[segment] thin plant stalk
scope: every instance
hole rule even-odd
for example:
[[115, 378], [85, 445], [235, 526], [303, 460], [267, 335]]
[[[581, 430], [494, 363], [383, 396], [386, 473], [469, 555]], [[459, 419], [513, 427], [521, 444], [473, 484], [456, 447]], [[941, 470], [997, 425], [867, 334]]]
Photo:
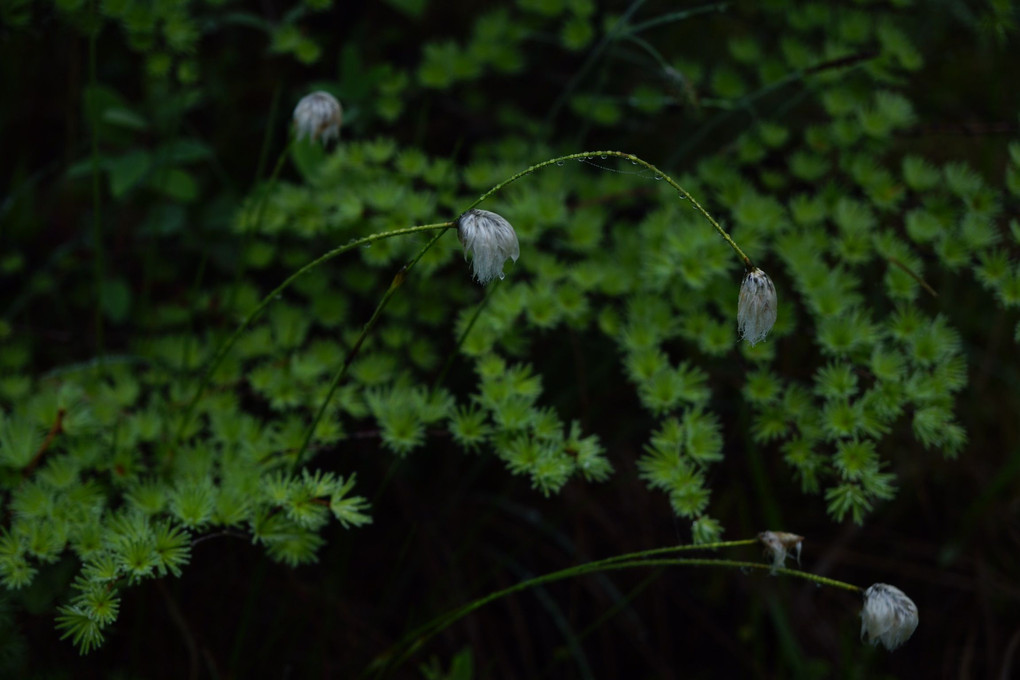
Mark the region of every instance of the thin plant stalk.
[[[266, 307], [301, 275], [323, 263], [353, 248], [386, 238], [429, 230], [440, 230], [411, 261], [406, 264], [397, 274], [332, 380], [326, 397], [321, 404], [313, 421], [307, 430], [301, 449], [295, 455], [294, 470], [301, 459], [322, 416], [325, 412], [337, 386], [356, 356], [386, 305], [402, 284], [410, 270], [435, 243], [445, 230], [456, 225], [456, 221], [450, 221], [390, 231], [362, 238], [330, 251], [299, 269], [265, 297], [225, 342], [220, 345], [205, 371], [200, 386], [190, 401], [180, 424], [174, 442], [179, 443], [190, 420], [199, 399], [211, 380], [212, 374], [238, 339], [240, 335]], [[515, 174], [491, 188], [466, 207], [462, 214], [472, 209], [509, 185], [538, 170], [570, 160], [587, 160], [595, 156], [621, 158], [648, 169], [672, 187], [697, 210], [701, 213], [737, 254], [748, 269], [753, 268], [751, 261], [730, 236], [696, 199], [671, 177], [652, 164], [632, 154], [616, 151], [602, 150], [569, 154], [545, 160]]]
[[703, 551], [757, 544], [759, 539], [744, 539], [732, 541], [724, 541], [698, 545], [690, 544], [670, 546], [623, 554], [578, 565], [527, 580], [488, 595], [473, 602], [439, 616], [408, 634], [404, 639], [419, 638], [423, 635], [430, 637], [464, 616], [487, 603], [504, 596], [546, 583], [566, 579], [572, 576], [619, 568], [619, 565], [650, 564], [655, 561], [647, 558], [656, 558], [661, 562], [658, 556], [682, 552]]
[[892, 257], [885, 258], [892, 264], [898, 267], [910, 276], [930, 295], [937, 298], [938, 294], [927, 282], [906, 265], [896, 258]]
[[[540, 169], [554, 165], [558, 165], [568, 160], [586, 160], [596, 155], [602, 158], [611, 157], [626, 159], [653, 172], [657, 179], [663, 179], [696, 209], [701, 213], [739, 256], [747, 269], [753, 268], [750, 258], [744, 253], [730, 236], [696, 199], [672, 178], [652, 164], [632, 154], [616, 151], [603, 150], [570, 154], [546, 160], [519, 172], [494, 186], [464, 209], [464, 214], [507, 186]], [[359, 335], [355, 343], [345, 356], [343, 363], [333, 377], [326, 396], [320, 405], [312, 422], [306, 431], [301, 448], [296, 452], [291, 471], [296, 471], [340, 381], [353, 361], [386, 305], [416, 263], [438, 240], [440, 233], [427, 243], [419, 253], [398, 272], [387, 291]], [[452, 226], [456, 223], [452, 222], [445, 225]]]
[[787, 85], [805, 80], [807, 76], [838, 68], [855, 68], [865, 61], [872, 59], [878, 54], [872, 51], [864, 51], [855, 54], [821, 62], [805, 69], [794, 70], [776, 80], [723, 106], [723, 100], [715, 101], [716, 106], [724, 107], [723, 111], [703, 123], [692, 133], [686, 136], [685, 141], [675, 149], [667, 161], [667, 165], [673, 165], [733, 114], [737, 111], [745, 112], [756, 120], [754, 105], [759, 100]]
[[[611, 157], [626, 159], [653, 172], [657, 179], [663, 179], [696, 209], [701, 213], [739, 256], [748, 270], [753, 268], [750, 258], [744, 253], [730, 236], [696, 199], [672, 178], [652, 164], [632, 154], [616, 151], [603, 150], [570, 154], [546, 160], [519, 172], [494, 186], [469, 205], [462, 213], [466, 213], [510, 184], [540, 169], [570, 160], [586, 160], [596, 155], [602, 158]], [[291, 467], [295, 472], [312, 439], [314, 432], [326, 410], [339, 383], [356, 356], [367, 336], [371, 331], [385, 306], [402, 283], [410, 270], [417, 262], [438, 240], [440, 233], [424, 246], [422, 250], [398, 272], [353, 346], [347, 353], [341, 366], [332, 379], [326, 396], [320, 405], [312, 422], [307, 429], [301, 447], [296, 454]], [[454, 226], [452, 222], [446, 226]]]
[[679, 11], [671, 12], [646, 21], [628, 26], [624, 34], [625, 36], [642, 32], [654, 27], [688, 19], [702, 14], [713, 13], [721, 13], [728, 9], [732, 3], [726, 2], [722, 2]]
[[690, 566], [702, 566], [740, 569], [745, 572], [755, 570], [791, 576], [834, 588], [860, 593], [863, 589], [855, 585], [803, 571], [756, 562], [715, 558], [678, 558], [646, 557], [667, 553], [720, 548], [758, 543], [757, 538], [700, 545], [674, 546], [627, 554], [574, 566], [520, 582], [512, 586], [496, 591], [442, 615], [412, 631], [396, 647], [405, 649], [396, 656], [384, 655], [374, 665], [376, 670], [383, 672], [403, 663], [427, 641], [454, 623], [491, 602], [509, 595], [544, 584], [592, 573], [636, 568]]
[[450, 222], [421, 225], [374, 234], [355, 240], [331, 250], [298, 269], [267, 295], [261, 301], [242, 321], [235, 331], [219, 346], [204, 372], [198, 388], [187, 406], [175, 437], [175, 443], [180, 443], [181, 438], [199, 400], [211, 380], [212, 375], [235, 344], [241, 335], [264, 310], [295, 281], [310, 270], [351, 250], [388, 238], [438, 229], [444, 230], [454, 224]]
[[560, 93], [546, 116], [546, 125], [551, 124], [574, 90], [603, 53], [615, 40], [618, 36], [625, 32], [630, 18], [647, 0], [634, 0], [631, 4], [617, 20], [602, 39], [589, 53], [586, 59]]
[[[387, 290], [351, 348], [347, 353], [342, 364], [331, 380], [327, 393], [306, 433], [301, 447], [296, 454], [292, 466], [292, 472], [295, 471], [309, 445], [315, 430], [328, 407], [334, 393], [344, 375], [358, 353], [362, 345], [372, 330], [385, 307], [406, 279], [408, 273], [427, 251], [435, 244], [445, 231], [445, 228], [430, 239], [422, 248], [393, 278]], [[443, 227], [453, 226], [453, 223], [445, 223]]]
[[588, 160], [594, 157], [612, 157], [628, 160], [653, 172], [656, 178], [660, 178], [677, 191], [681, 198], [687, 200], [697, 211], [701, 213], [712, 226], [737, 254], [746, 268], [752, 269], [753, 265], [750, 259], [711, 215], [693, 196], [670, 176], [652, 164], [632, 154], [618, 151], [602, 150], [582, 152], [556, 157], [531, 166], [498, 184], [474, 201], [467, 209], [471, 209], [508, 185], [540, 169], [570, 160]]
[[657, 50], [649, 43], [636, 35], [626, 35], [623, 39], [636, 45], [649, 54], [658, 64], [660, 68], [664, 70], [671, 67], [669, 62], [663, 57], [661, 53]]

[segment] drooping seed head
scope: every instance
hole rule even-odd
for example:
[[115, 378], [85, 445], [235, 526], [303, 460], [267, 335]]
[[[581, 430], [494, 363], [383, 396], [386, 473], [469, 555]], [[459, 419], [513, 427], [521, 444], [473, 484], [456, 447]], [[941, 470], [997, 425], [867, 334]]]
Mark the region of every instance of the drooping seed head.
[[507, 258], [516, 262], [519, 256], [519, 244], [517, 236], [513, 228], [507, 220], [494, 212], [478, 209], [472, 209], [461, 216], [458, 222], [458, 236], [465, 250], [465, 256], [471, 255], [474, 278], [483, 285], [496, 278], [504, 279], [503, 266]]
[[745, 275], [739, 292], [738, 309], [738, 329], [741, 337], [745, 339], [753, 346], [764, 339], [775, 323], [777, 315], [777, 298], [775, 288], [770, 278], [760, 269], [755, 267]]
[[861, 612], [862, 621], [861, 630], [861, 639], [874, 645], [882, 644], [890, 651], [896, 649], [910, 638], [919, 623], [918, 611], [914, 602], [904, 593], [896, 587], [886, 584], [874, 584], [864, 591], [864, 607]]
[[294, 110], [293, 119], [297, 139], [299, 140], [306, 136], [313, 142], [321, 139], [323, 143], [339, 137], [340, 128], [342, 123], [342, 108], [340, 102], [332, 95], [323, 91], [317, 91], [307, 95], [300, 100]]
[[776, 531], [764, 531], [759, 533], [758, 539], [765, 546], [766, 554], [772, 559], [772, 570], [774, 574], [777, 568], [785, 566], [785, 560], [790, 551], [794, 552], [799, 566], [804, 537], [792, 533]]

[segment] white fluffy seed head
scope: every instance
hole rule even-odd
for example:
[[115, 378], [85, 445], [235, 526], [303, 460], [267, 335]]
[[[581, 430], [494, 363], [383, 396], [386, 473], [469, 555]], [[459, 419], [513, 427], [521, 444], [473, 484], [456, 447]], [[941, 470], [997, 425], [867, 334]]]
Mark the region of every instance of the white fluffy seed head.
[[519, 242], [514, 229], [506, 219], [496, 213], [479, 209], [473, 209], [461, 216], [458, 222], [458, 236], [467, 254], [471, 254], [473, 273], [477, 281], [483, 285], [496, 278], [504, 279], [503, 266], [507, 258], [516, 262], [519, 256]]
[[794, 553], [799, 565], [804, 537], [792, 533], [777, 531], [764, 531], [759, 533], [758, 538], [765, 548], [767, 556], [772, 560], [772, 572], [775, 573], [776, 568], [784, 567], [786, 558], [790, 551]]
[[299, 140], [306, 136], [313, 142], [320, 139], [324, 143], [332, 139], [338, 138], [342, 121], [342, 108], [340, 102], [332, 95], [323, 91], [318, 91], [307, 95], [300, 100], [294, 110], [293, 119], [297, 139]]
[[762, 270], [755, 267], [745, 275], [739, 292], [738, 311], [738, 329], [741, 337], [745, 339], [753, 346], [764, 339], [775, 323], [777, 315], [777, 298], [775, 288], [770, 278]]
[[886, 584], [874, 584], [864, 591], [864, 607], [861, 612], [862, 621], [861, 632], [861, 639], [874, 645], [882, 644], [890, 651], [896, 649], [910, 638], [919, 623], [918, 611], [914, 602], [904, 593], [896, 587]]

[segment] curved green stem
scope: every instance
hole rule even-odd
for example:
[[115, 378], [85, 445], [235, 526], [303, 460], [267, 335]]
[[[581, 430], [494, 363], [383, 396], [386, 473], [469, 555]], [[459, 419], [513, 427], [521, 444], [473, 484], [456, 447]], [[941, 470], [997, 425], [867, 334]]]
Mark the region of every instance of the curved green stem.
[[575, 153], [553, 158], [531, 166], [498, 184], [482, 195], [467, 208], [472, 209], [498, 191], [521, 178], [540, 169], [569, 160], [588, 160], [595, 156], [604, 157], [613, 157], [628, 160], [649, 170], [676, 190], [682, 198], [688, 200], [695, 209], [700, 212], [738, 255], [746, 268], [753, 268], [751, 260], [739, 247], [730, 236], [697, 200], [671, 177], [654, 165], [632, 154], [618, 151], [601, 150]]
[[679, 552], [716, 550], [726, 548], [760, 544], [760, 540], [756, 538], [745, 539], [698, 544], [689, 544], [669, 546], [630, 553], [602, 559], [588, 564], [595, 565], [607, 564], [619, 561], [625, 561], [641, 559]]
[[[656, 177], [664, 179], [697, 209], [710, 223], [742, 259], [745, 266], [749, 269], [753, 266], [750, 260], [728, 234], [697, 200], [671, 177], [652, 164], [632, 154], [606, 150], [575, 153], [549, 159], [519, 172], [499, 183], [473, 201], [462, 213], [466, 213], [502, 189], [537, 170], [569, 160], [586, 160], [594, 156], [623, 158], [654, 172]], [[332, 379], [326, 396], [320, 405], [312, 422], [307, 429], [301, 447], [296, 454], [291, 468], [295, 472], [314, 435], [314, 431], [326, 411], [336, 389], [386, 305], [406, 278], [408, 272], [439, 238], [440, 233], [426, 244], [419, 253], [398, 272], [378, 305]], [[454, 226], [455, 221], [438, 225], [445, 228]], [[317, 265], [317, 261], [305, 266], [302, 272]], [[269, 296], [262, 305], [268, 304]]]
[[[204, 374], [199, 388], [189, 403], [177, 431], [174, 441], [179, 442], [201, 395], [209, 384], [212, 374], [246, 328], [274, 299], [296, 279], [311, 269], [353, 248], [386, 238], [428, 230], [442, 230], [432, 238], [411, 261], [406, 264], [394, 278], [385, 294], [331, 381], [327, 394], [305, 435], [302, 446], [295, 457], [292, 469], [296, 469], [339, 383], [377, 321], [382, 311], [405, 279], [407, 274], [426, 252], [431, 248], [446, 229], [455, 226], [456, 221], [451, 221], [390, 231], [362, 238], [330, 251], [299, 269], [262, 300], [228, 339], [219, 347]], [[575, 153], [553, 158], [531, 166], [499, 183], [473, 201], [463, 212], [469, 211], [503, 188], [540, 169], [569, 160], [587, 160], [594, 156], [621, 158], [646, 168], [675, 189], [701, 213], [740, 257], [747, 268], [752, 268], [751, 261], [728, 234], [697, 200], [671, 177], [652, 164], [632, 154], [616, 151], [605, 150]], [[275, 177], [282, 162], [282, 157], [273, 173]], [[261, 220], [262, 202], [258, 219]]]
[[636, 35], [627, 34], [623, 39], [636, 45], [649, 54], [658, 64], [661, 69], [665, 70], [671, 68], [671, 66], [658, 50], [657, 50], [649, 43]]
[[240, 336], [271, 302], [301, 276], [315, 267], [351, 250], [386, 238], [433, 230], [444, 230], [454, 223], [448, 222], [431, 224], [421, 225], [374, 234], [353, 241], [331, 250], [297, 270], [266, 296], [262, 300], [245, 318], [229, 338], [220, 345], [204, 372], [200, 385], [189, 402], [178, 428], [174, 441], [178, 444], [201, 396], [207, 388], [213, 374]]
[[728, 9], [731, 3], [727, 2], [723, 2], [679, 11], [671, 12], [646, 21], [628, 26], [625, 35], [630, 35], [642, 32], [651, 28], [670, 23], [685, 20], [701, 14], [712, 13], [720, 13]]
[[545, 122], [546, 126], [550, 125], [580, 82], [594, 65], [604, 51], [613, 43], [617, 36], [625, 31], [632, 15], [648, 0], [634, 0], [631, 4], [608, 31], [595, 47], [590, 51], [585, 61], [559, 94], [553, 105], [546, 116]]
[[533, 578], [494, 592], [438, 617], [409, 633], [396, 647], [405, 649], [396, 656], [384, 655], [373, 664], [376, 671], [383, 672], [403, 662], [432, 637], [457, 621], [494, 600], [540, 585], [594, 572], [639, 568], [681, 566], [705, 566], [765, 571], [801, 578], [815, 583], [858, 593], [864, 589], [854, 585], [795, 569], [775, 568], [767, 564], [746, 561], [712, 558], [667, 558], [639, 559], [651, 555], [674, 552], [752, 544], [757, 543], [757, 538], [715, 544], [674, 546], [627, 554], [575, 566]]
[[797, 69], [766, 85], [733, 101], [727, 109], [704, 123], [692, 133], [686, 136], [685, 141], [677, 147], [667, 160], [667, 165], [673, 165], [706, 137], [732, 114], [738, 110], [754, 111], [755, 103], [775, 91], [787, 85], [805, 80], [806, 76], [838, 68], [854, 68], [863, 62], [876, 57], [878, 53], [871, 51], [866, 51], [847, 56], [825, 61], [805, 69]]
[[661, 566], [711, 566], [764, 571], [772, 573], [780, 573], [853, 592], [863, 592], [862, 588], [851, 584], [802, 571], [783, 567], [774, 569], [771, 565], [755, 562], [713, 558], [678, 558], [626, 559], [622, 556], [614, 560], [603, 560], [573, 567], [530, 579], [492, 593], [442, 616], [426, 627], [435, 629], [425, 634], [425, 639], [488, 603], [505, 596], [543, 584], [595, 572]]
[[341, 366], [333, 376], [326, 396], [323, 400], [312, 422], [306, 431], [301, 447], [295, 456], [292, 466], [292, 472], [296, 472], [298, 466], [313, 436], [314, 432], [325, 412], [340, 381], [358, 353], [363, 343], [375, 325], [381, 313], [389, 301], [406, 279], [407, 274], [430, 248], [435, 244], [445, 231], [445, 228], [453, 226], [453, 221], [439, 225], [428, 225], [433, 227], [444, 229], [427, 242], [417, 254], [395, 275], [386, 292], [351, 348], [347, 353]]

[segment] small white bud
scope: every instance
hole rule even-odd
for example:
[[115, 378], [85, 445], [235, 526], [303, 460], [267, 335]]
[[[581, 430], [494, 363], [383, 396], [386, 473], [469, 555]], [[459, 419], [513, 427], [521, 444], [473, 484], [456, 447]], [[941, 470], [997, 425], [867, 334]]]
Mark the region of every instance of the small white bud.
[[518, 238], [513, 228], [507, 220], [496, 213], [479, 209], [472, 209], [461, 216], [458, 222], [458, 236], [465, 250], [465, 256], [471, 254], [474, 278], [483, 286], [495, 278], [504, 278], [503, 265], [508, 258], [516, 262], [520, 254]]
[[803, 537], [792, 533], [773, 531], [765, 531], [758, 534], [758, 539], [765, 546], [766, 554], [772, 559], [772, 569], [774, 574], [776, 569], [785, 566], [785, 560], [790, 551], [794, 551], [798, 565], [800, 564]]
[[299, 140], [306, 136], [313, 142], [319, 139], [324, 143], [332, 139], [338, 138], [342, 121], [342, 108], [340, 102], [332, 95], [323, 91], [318, 91], [307, 95], [300, 100], [294, 110], [293, 119], [297, 139]]
[[919, 620], [917, 607], [909, 597], [896, 587], [885, 584], [874, 584], [864, 591], [864, 607], [861, 612], [862, 621], [861, 632], [861, 639], [874, 645], [882, 644], [890, 651], [895, 649], [908, 640], [916, 629]]
[[762, 270], [755, 267], [745, 275], [739, 292], [738, 311], [738, 327], [740, 335], [753, 346], [764, 339], [775, 323], [777, 315], [777, 298], [775, 288], [771, 280]]

